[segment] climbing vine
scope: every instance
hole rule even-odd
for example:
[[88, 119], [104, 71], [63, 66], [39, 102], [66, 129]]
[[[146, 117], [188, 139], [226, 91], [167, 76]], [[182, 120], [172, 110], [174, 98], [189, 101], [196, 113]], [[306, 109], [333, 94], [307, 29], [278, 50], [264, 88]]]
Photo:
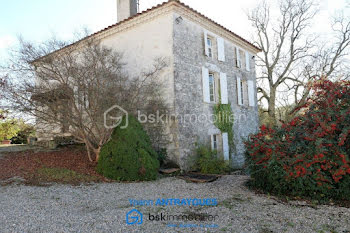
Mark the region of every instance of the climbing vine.
[[230, 149], [231, 154], [234, 150], [235, 146], [234, 141], [234, 134], [233, 130], [234, 118], [233, 113], [231, 109], [231, 105], [229, 104], [224, 104], [218, 103], [220, 104], [215, 105], [213, 111], [214, 109], [214, 114], [215, 118], [214, 121], [214, 125], [222, 132], [227, 132], [228, 134], [228, 138]]

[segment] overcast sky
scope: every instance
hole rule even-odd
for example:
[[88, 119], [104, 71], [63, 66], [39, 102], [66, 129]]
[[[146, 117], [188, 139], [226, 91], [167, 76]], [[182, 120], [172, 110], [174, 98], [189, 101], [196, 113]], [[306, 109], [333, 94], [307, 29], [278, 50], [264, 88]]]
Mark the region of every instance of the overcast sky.
[[[25, 39], [39, 42], [48, 39], [53, 33], [64, 39], [71, 39], [74, 31], [78, 31], [83, 27], [87, 27], [93, 32], [97, 31], [116, 22], [116, 0], [34, 0], [30, 1], [26, 0], [0, 0], [0, 58], [4, 60], [7, 47], [15, 45], [17, 36], [22, 35]], [[255, 5], [259, 0], [183, 0], [181, 1], [247, 39], [251, 41], [252, 30], [246, 16], [246, 11]], [[349, 0], [319, 0], [321, 4], [321, 11], [313, 28], [316, 32], [326, 33], [329, 28], [329, 17], [337, 10], [344, 8]], [[165, 1], [159, 0], [140, 0], [140, 7], [142, 11]]]

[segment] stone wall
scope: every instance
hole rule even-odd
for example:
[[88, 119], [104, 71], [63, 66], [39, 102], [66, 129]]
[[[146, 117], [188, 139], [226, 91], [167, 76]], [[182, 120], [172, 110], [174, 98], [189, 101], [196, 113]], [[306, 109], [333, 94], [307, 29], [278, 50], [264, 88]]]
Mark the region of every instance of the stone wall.
[[[213, 105], [203, 102], [202, 76], [202, 67], [204, 66], [215, 72], [222, 72], [227, 74], [228, 97], [235, 117], [234, 128], [234, 142], [236, 146], [235, 152], [231, 156], [232, 166], [241, 168], [244, 163], [244, 153], [245, 149], [243, 141], [247, 138], [249, 134], [257, 132], [258, 127], [258, 107], [249, 107], [245, 98], [245, 106], [239, 106], [237, 103], [236, 79], [238, 74], [244, 80], [253, 80], [256, 87], [255, 66], [253, 60], [251, 63], [251, 71], [247, 72], [244, 68], [240, 69], [236, 68], [234, 51], [236, 47], [225, 38], [225, 62], [219, 62], [216, 56], [212, 59], [205, 56], [204, 41], [204, 32], [206, 29], [210, 33], [210, 28], [204, 28], [198, 24], [182, 16], [183, 20], [181, 23], [174, 23], [174, 49], [175, 81], [175, 111], [178, 116], [189, 115], [209, 115], [213, 113]], [[193, 155], [196, 143], [210, 143], [210, 134], [215, 134], [221, 132], [209, 121], [201, 122], [178, 121], [179, 161], [182, 168], [188, 168], [191, 159], [191, 155]], [[179, 15], [174, 13], [174, 22]], [[214, 53], [218, 54], [215, 49]]]

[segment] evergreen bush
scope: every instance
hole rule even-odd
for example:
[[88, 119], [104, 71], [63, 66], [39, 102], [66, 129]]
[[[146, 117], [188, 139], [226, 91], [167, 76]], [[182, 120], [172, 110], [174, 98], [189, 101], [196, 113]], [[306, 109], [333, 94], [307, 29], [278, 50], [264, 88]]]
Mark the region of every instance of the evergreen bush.
[[[118, 126], [113, 132], [110, 140], [102, 147], [97, 167], [97, 171], [104, 176], [111, 179], [121, 181], [135, 181], [154, 180], [157, 178], [159, 166], [159, 162], [157, 159], [157, 154], [152, 147], [150, 139], [142, 126], [134, 116], [128, 116], [129, 123], [127, 128], [123, 129]], [[125, 125], [126, 117], [124, 117], [121, 125]]]

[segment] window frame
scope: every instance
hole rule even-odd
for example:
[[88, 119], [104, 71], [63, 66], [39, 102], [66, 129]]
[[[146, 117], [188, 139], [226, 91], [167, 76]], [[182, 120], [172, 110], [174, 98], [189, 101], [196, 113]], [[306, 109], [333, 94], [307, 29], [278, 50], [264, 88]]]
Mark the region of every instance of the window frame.
[[209, 84], [209, 97], [210, 103], [216, 103], [216, 89], [215, 78], [215, 74], [213, 72], [209, 72], [209, 80], [208, 78]]
[[218, 138], [216, 134], [213, 134], [212, 137], [212, 150], [218, 150]]
[[215, 133], [210, 135], [210, 139], [211, 147], [212, 151], [216, 151], [219, 154], [223, 153], [224, 150], [223, 145], [223, 140], [222, 133]]
[[241, 87], [241, 94], [240, 92], [241, 96], [241, 105], [244, 106], [244, 96], [245, 98], [244, 91], [244, 87], [245, 81], [241, 79], [240, 81], [241, 83], [240, 89]]
[[208, 34], [207, 37], [207, 41], [206, 41], [208, 52], [208, 56], [209, 58], [213, 58], [214, 57], [213, 54], [213, 40]]

